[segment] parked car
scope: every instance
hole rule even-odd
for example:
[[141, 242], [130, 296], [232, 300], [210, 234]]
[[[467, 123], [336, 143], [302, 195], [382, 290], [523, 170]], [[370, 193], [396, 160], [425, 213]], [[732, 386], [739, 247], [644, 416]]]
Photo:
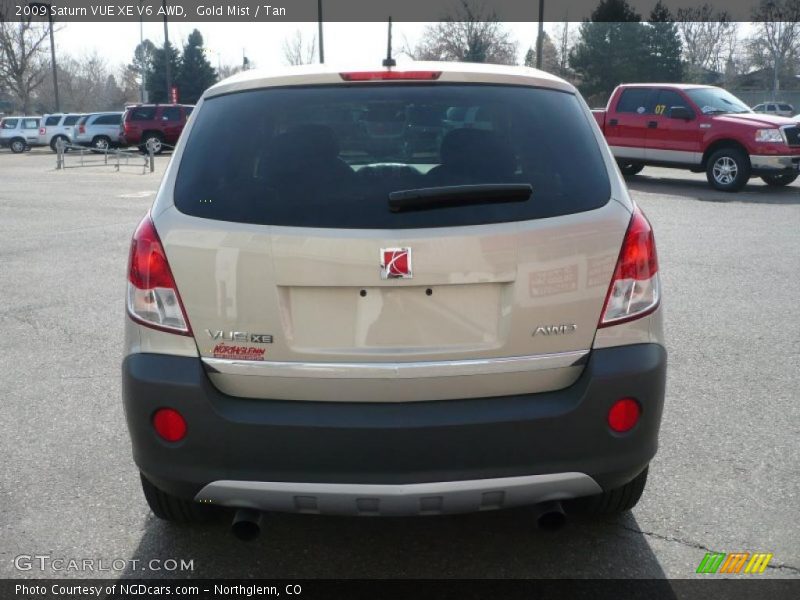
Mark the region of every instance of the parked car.
[[41, 120], [41, 125], [39, 129], [39, 144], [49, 146], [55, 152], [58, 141], [61, 140], [68, 144], [74, 142], [74, 128], [78, 121], [83, 115], [71, 113], [73, 114], [45, 114]]
[[79, 145], [93, 148], [97, 150], [105, 150], [119, 145], [120, 141], [119, 135], [122, 116], [123, 112], [101, 112], [88, 115], [78, 123], [75, 141], [75, 143]]
[[769, 186], [785, 186], [796, 180], [800, 171], [800, 125], [789, 118], [753, 113], [744, 103], [723, 89], [709, 86], [682, 84], [627, 84], [616, 87], [606, 109], [592, 111], [623, 173], [628, 176], [637, 174], [647, 165], [665, 166], [706, 173], [709, 184], [717, 190], [733, 192], [743, 189], [752, 175], [760, 176]]
[[[260, 511], [370, 515], [444, 514], [537, 504], [542, 524], [556, 525], [565, 518], [559, 500], [599, 514], [628, 510], [639, 501], [656, 448], [664, 398], [666, 367], [658, 260], [651, 225], [630, 197], [609, 150], [576, 89], [564, 80], [529, 68], [454, 63], [417, 63], [408, 71], [386, 68], [342, 73], [327, 66], [241, 74], [207, 89], [174, 152], [155, 203], [134, 233], [129, 261], [122, 390], [127, 422], [145, 496], [153, 512], [162, 519], [191, 522], [212, 506], [237, 509], [234, 530], [241, 538], [256, 535]], [[432, 104], [454, 106], [464, 101], [499, 117], [495, 129], [457, 128], [447, 133], [434, 153], [400, 150], [390, 163], [371, 152], [371, 136], [360, 137], [362, 147], [343, 154], [330, 115], [391, 105], [400, 110]]]
[[16, 117], [4, 117], [0, 123], [0, 147], [9, 147], [13, 153], [21, 153], [32, 147], [41, 145], [39, 139], [39, 129], [41, 117], [35, 116], [18, 116]]
[[164, 149], [165, 145], [171, 146], [175, 145], [194, 107], [190, 105], [170, 104], [138, 104], [126, 107], [122, 120], [122, 125], [120, 131], [120, 141], [122, 145], [131, 146], [137, 146], [142, 150], [146, 150], [148, 143], [152, 145], [156, 154], [160, 154]]
[[791, 117], [794, 113], [794, 107], [787, 103], [761, 103], [752, 108], [754, 113], [769, 114], [779, 116]]

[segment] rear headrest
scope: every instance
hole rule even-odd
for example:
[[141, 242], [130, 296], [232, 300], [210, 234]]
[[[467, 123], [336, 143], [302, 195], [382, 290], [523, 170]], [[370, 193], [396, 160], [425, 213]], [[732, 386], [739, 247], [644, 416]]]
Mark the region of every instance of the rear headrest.
[[495, 131], [477, 129], [459, 128], [450, 132], [443, 138], [440, 150], [441, 163], [446, 167], [451, 167], [461, 170], [474, 169], [484, 172], [488, 170], [497, 171], [504, 173], [513, 172], [515, 167], [513, 155], [510, 149]]
[[275, 137], [270, 144], [268, 154], [270, 158], [286, 162], [331, 161], [337, 158], [339, 153], [339, 146], [335, 133], [330, 127], [314, 124], [305, 124], [293, 127]]

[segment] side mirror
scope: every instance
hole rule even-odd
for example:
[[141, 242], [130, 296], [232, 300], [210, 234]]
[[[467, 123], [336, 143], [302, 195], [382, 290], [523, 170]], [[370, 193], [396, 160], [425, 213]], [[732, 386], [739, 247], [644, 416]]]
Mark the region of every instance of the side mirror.
[[669, 113], [669, 117], [673, 119], [679, 119], [688, 121], [694, 119], [695, 115], [689, 108], [682, 106], [675, 106], [670, 108]]

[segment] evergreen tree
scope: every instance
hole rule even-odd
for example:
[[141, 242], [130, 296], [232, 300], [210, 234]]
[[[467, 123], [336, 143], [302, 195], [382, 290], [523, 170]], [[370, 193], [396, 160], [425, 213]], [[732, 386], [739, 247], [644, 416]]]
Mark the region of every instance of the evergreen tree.
[[659, 0], [650, 14], [649, 23], [647, 27], [647, 38], [649, 54], [644, 81], [671, 82], [682, 82], [682, 43], [677, 25], [667, 7]]
[[147, 75], [147, 87], [149, 94], [149, 101], [153, 103], [166, 103], [170, 102], [166, 87], [166, 61], [169, 60], [170, 66], [170, 71], [174, 86], [180, 62], [180, 58], [178, 50], [170, 43], [166, 49], [163, 47], [154, 48], [151, 67]]
[[582, 23], [578, 42], [572, 52], [569, 62], [581, 80], [580, 87], [585, 96], [607, 97], [618, 83], [639, 81], [644, 77], [648, 55], [648, 47], [645, 27], [641, 22], [641, 18], [630, 6], [626, 0], [602, 0], [591, 16], [591, 20]]
[[[543, 57], [541, 70], [556, 74], [559, 70], [558, 52], [548, 33], [545, 31], [542, 38], [542, 53]], [[536, 52], [535, 48], [529, 48], [525, 57], [525, 66], [536, 68]]]
[[530, 46], [526, 53], [524, 60], [524, 66], [534, 68], [536, 67], [535, 50]]
[[183, 50], [183, 56], [177, 72], [176, 83], [179, 87], [180, 101], [184, 103], [192, 104], [198, 101], [204, 91], [219, 80], [217, 74], [206, 57], [203, 46], [203, 37], [196, 28], [189, 36]]

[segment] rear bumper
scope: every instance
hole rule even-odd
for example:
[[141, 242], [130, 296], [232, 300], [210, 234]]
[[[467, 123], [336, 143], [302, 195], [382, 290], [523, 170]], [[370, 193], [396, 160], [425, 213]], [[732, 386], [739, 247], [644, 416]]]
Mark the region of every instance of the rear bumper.
[[[593, 350], [581, 377], [570, 387], [554, 392], [502, 397], [406, 403], [301, 402], [245, 399], [224, 395], [211, 384], [198, 358], [132, 353], [123, 361], [123, 399], [136, 465], [155, 485], [174, 495], [227, 505], [307, 512], [371, 512], [372, 503], [360, 507], [357, 500], [384, 499], [380, 514], [424, 514], [422, 498], [442, 496], [447, 507], [428, 506], [432, 512], [488, 508], [586, 495], [625, 484], [643, 470], [655, 454], [664, 398], [666, 353], [660, 344], [642, 344]], [[613, 402], [623, 396], [636, 397], [642, 406], [642, 418], [632, 431], [620, 436], [609, 431], [605, 414]], [[159, 440], [150, 424], [153, 411], [168, 405], [185, 416], [189, 428], [185, 439], [174, 445]]]
[[793, 155], [750, 155], [750, 160], [752, 169], [755, 173], [764, 174], [797, 173], [800, 169], [800, 153]]

